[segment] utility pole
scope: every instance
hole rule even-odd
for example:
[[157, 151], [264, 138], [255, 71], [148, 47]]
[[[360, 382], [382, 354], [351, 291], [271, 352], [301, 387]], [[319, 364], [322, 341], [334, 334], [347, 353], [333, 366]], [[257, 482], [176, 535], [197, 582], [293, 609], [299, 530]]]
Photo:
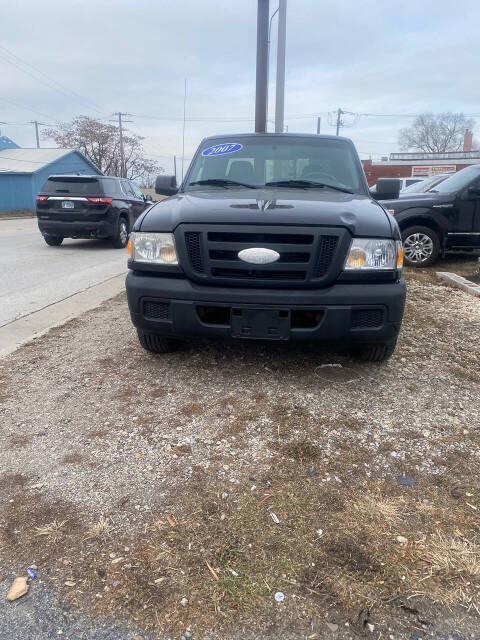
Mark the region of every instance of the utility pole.
[[283, 133], [284, 129], [284, 103], [285, 81], [285, 61], [286, 39], [286, 18], [287, 0], [279, 0], [278, 29], [277, 52], [276, 94], [275, 123], [275, 133]]
[[256, 69], [256, 90], [255, 113], [255, 133], [266, 133], [267, 99], [268, 101], [268, 41], [269, 19], [269, 0], [258, 0], [257, 21], [257, 46]]
[[[278, 13], [279, 9], [278, 6], [275, 11], [271, 16], [269, 22], [268, 38], [267, 47], [267, 87], [269, 87], [270, 81], [270, 53], [271, 35], [272, 23], [275, 16]], [[268, 95], [267, 98], [267, 108], [266, 119], [268, 124]]]
[[30, 121], [31, 124], [34, 124], [35, 128], [36, 142], [36, 147], [39, 148], [40, 148], [39, 130], [38, 127], [39, 125], [44, 126], [48, 126], [43, 123], [36, 121]]
[[183, 184], [184, 172], [184, 168], [185, 146], [185, 137], [186, 115], [186, 111], [187, 89], [187, 81], [185, 77], [184, 86], [184, 95], [183, 114], [183, 118], [182, 141], [182, 152], [181, 175], [181, 181]]
[[318, 136], [320, 134], [321, 122], [321, 117], [317, 117], [317, 130], [316, 132]]
[[114, 115], [118, 116], [119, 135], [120, 151], [120, 162], [121, 160], [120, 177], [126, 178], [126, 172], [125, 159], [123, 137], [123, 126], [122, 126], [124, 122], [134, 122], [130, 121], [122, 120], [122, 117], [130, 115], [131, 114], [120, 112], [115, 112]]
[[340, 107], [337, 112], [336, 132], [336, 135], [339, 136], [339, 131], [341, 126], [343, 126], [343, 121], [342, 123], [341, 117], [343, 114], [344, 113], [342, 109]]

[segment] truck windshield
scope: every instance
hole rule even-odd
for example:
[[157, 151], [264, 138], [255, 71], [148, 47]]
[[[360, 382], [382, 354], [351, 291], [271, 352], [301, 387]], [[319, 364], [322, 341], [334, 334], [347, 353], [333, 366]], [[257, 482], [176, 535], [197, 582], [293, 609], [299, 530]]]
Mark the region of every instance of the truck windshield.
[[257, 187], [273, 186], [293, 188], [304, 188], [333, 189], [354, 193], [365, 193], [355, 152], [351, 145], [346, 141], [323, 138], [281, 137], [275, 139], [271, 136], [254, 136], [235, 138], [221, 138], [218, 142], [210, 140], [203, 143], [193, 162], [185, 187], [189, 189], [209, 185], [213, 187]]

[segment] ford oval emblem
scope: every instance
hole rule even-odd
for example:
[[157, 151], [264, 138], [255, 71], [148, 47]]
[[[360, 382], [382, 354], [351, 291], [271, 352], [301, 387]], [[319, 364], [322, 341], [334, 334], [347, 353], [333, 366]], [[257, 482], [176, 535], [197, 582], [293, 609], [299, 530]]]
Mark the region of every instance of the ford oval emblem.
[[242, 261], [253, 264], [267, 264], [275, 262], [280, 258], [280, 254], [276, 251], [271, 249], [265, 248], [250, 248], [242, 250], [238, 253], [238, 256]]

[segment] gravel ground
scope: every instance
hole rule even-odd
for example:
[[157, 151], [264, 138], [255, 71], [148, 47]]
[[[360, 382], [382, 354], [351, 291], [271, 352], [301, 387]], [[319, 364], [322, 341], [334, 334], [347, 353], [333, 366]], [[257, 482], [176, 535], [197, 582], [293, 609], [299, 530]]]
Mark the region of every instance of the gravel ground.
[[[139, 636], [140, 632], [136, 630], [107, 619], [93, 621], [86, 616], [72, 612], [70, 605], [59, 600], [55, 593], [42, 580], [35, 583], [27, 595], [13, 603], [6, 603], [5, 598], [9, 584], [14, 575], [6, 576], [4, 583], [0, 585], [0, 639], [5, 640], [51, 640], [55, 638], [67, 638], [79, 640], [129, 640]], [[150, 640], [150, 636], [143, 636], [145, 640]]]
[[[322, 451], [322, 459], [333, 462], [335, 473], [325, 472], [320, 482], [358, 489], [406, 475], [421, 484], [447, 485], [452, 468], [467, 465], [473, 470], [480, 462], [478, 442], [480, 410], [478, 360], [479, 352], [480, 302], [467, 294], [425, 281], [409, 278], [406, 316], [396, 354], [384, 365], [358, 363], [347, 356], [322, 351], [308, 345], [194, 344], [178, 353], [160, 357], [147, 354], [138, 346], [123, 295], [23, 348], [0, 362], [0, 401], [1, 465], [0, 526], [6, 522], [5, 508], [35, 509], [36, 504], [56, 505], [58, 519], [63, 508], [94, 525], [102, 516], [108, 518], [119, 535], [134, 538], [157, 513], [182, 515], [182, 490], [200, 474], [228, 495], [255, 482], [251, 478], [271, 473], [277, 446], [302, 440], [302, 427], [293, 419], [284, 433], [285, 417], [300, 416], [314, 434], [313, 445]], [[90, 638], [130, 638], [120, 632], [99, 632]], [[467, 621], [455, 637], [472, 637]], [[4, 638], [23, 637], [0, 628]], [[10, 569], [8, 547], [0, 551]]]

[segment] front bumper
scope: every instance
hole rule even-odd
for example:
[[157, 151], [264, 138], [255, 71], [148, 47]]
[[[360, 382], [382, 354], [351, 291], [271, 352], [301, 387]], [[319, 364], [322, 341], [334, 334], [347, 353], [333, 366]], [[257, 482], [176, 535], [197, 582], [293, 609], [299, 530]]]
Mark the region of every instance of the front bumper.
[[[130, 270], [126, 279], [127, 298], [132, 321], [135, 326], [147, 332], [168, 336], [190, 337], [199, 336], [226, 338], [232, 337], [232, 321], [231, 314], [243, 309], [286, 310], [292, 320], [289, 338], [295, 340], [312, 340], [354, 344], [390, 341], [398, 335], [403, 315], [406, 292], [405, 282], [403, 278], [395, 282], [381, 283], [344, 283], [317, 290], [234, 288], [204, 286], [179, 277], [167, 277], [157, 274], [147, 275]], [[204, 313], [206, 309], [218, 309], [218, 313]]]
[[66, 221], [50, 219], [38, 219], [38, 226], [41, 233], [43, 234], [66, 237], [85, 238], [90, 238], [95, 237], [102, 238], [112, 236], [114, 232], [114, 227], [113, 223], [107, 220], [95, 221]]

